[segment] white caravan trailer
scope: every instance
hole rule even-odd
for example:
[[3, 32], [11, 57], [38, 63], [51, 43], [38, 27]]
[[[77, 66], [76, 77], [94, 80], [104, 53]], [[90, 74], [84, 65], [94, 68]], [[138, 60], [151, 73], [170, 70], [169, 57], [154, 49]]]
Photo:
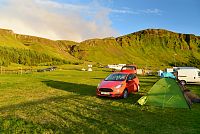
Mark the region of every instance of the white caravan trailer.
[[109, 65], [106, 67], [117, 70], [121, 70], [122, 67], [126, 65], [127, 64], [119, 64], [115, 65]]
[[200, 83], [200, 69], [193, 67], [174, 67], [173, 69], [178, 72], [178, 79], [185, 83]]

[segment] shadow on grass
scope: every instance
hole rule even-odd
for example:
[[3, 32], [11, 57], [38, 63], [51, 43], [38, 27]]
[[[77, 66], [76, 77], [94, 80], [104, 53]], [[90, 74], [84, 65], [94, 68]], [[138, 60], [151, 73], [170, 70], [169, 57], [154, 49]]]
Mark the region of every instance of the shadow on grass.
[[133, 104], [131, 105], [136, 104], [137, 104], [138, 99], [140, 99], [143, 95], [139, 93], [137, 93], [131, 94], [133, 93], [129, 94], [128, 98], [124, 99], [116, 99], [116, 101], [121, 101], [119, 102], [124, 103]]
[[125, 99], [121, 97], [114, 97], [116, 98], [110, 97], [105, 97], [107, 96], [103, 97], [105, 96], [99, 97], [98, 96], [99, 99], [103, 100], [107, 101], [105, 100], [109, 100], [113, 102], [118, 102], [123, 104], [127, 104], [125, 103], [130, 104], [132, 105], [137, 104], [138, 99], [139, 99], [145, 94], [141, 93], [130, 93], [128, 96], [128, 98], [125, 98]]
[[106, 78], [100, 78], [96, 77], [91, 79], [103, 80]]
[[[87, 97], [81, 96], [65, 95], [67, 96], [52, 97], [41, 100], [36, 100], [31, 102], [27, 102], [19, 104], [2, 107], [0, 109], [0, 113], [6, 113], [5, 117], [0, 116], [0, 124], [2, 124], [0, 127], [0, 132], [7, 133], [15, 133], [16, 131], [19, 133], [89, 133], [127, 133], [122, 129], [119, 128], [123, 127], [133, 130], [138, 127], [132, 127], [132, 125], [128, 126], [124, 125], [123, 119], [129, 119], [129, 113], [135, 112], [133, 113], [140, 113], [132, 109], [127, 109], [124, 107], [113, 106], [108, 103], [100, 103], [99, 101], [88, 99]], [[135, 124], [137, 121], [130, 120], [129, 124]], [[121, 126], [117, 128], [116, 123], [118, 121], [117, 125]], [[124, 117], [119, 117], [122, 113]], [[106, 114], [110, 112], [113, 114]], [[17, 113], [13, 112], [17, 110]], [[122, 119], [119, 121], [117, 120]]]
[[[44, 83], [48, 86], [54, 88], [62, 90], [69, 92], [75, 93], [82, 96], [96, 96], [96, 87], [94, 86], [82, 84], [78, 84], [65, 82], [61, 81], [47, 80], [49, 81], [41, 81]], [[102, 97], [98, 97], [99, 99], [104, 100], [119, 101], [123, 103], [135, 104], [137, 101], [142, 95], [138, 93], [134, 94], [130, 94], [128, 98], [124, 99], [120, 98], [116, 98]]]
[[44, 83], [48, 86], [54, 88], [62, 90], [69, 92], [75, 93], [80, 95], [87, 96], [95, 96], [96, 94], [96, 86], [94, 86], [83, 84], [79, 84], [71, 83], [60, 81], [49, 80], [47, 81], [41, 81]]

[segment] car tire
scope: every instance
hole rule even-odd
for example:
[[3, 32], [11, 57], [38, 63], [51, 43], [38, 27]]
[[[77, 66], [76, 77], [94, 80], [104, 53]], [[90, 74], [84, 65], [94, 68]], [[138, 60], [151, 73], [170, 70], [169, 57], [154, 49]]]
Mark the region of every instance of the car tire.
[[128, 96], [128, 90], [126, 88], [123, 92], [123, 96], [122, 96], [125, 100]]

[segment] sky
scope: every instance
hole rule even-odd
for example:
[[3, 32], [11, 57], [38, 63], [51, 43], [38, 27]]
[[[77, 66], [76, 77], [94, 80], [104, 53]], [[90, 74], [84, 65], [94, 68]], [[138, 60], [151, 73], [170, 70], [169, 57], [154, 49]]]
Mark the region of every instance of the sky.
[[79, 42], [89, 39], [96, 38], [116, 37], [132, 33], [138, 31], [151, 28], [160, 29], [164, 29], [180, 33], [194, 34], [200, 36], [200, 0], [0, 0], [0, 28], [9, 29], [13, 30], [16, 33], [37, 36], [57, 40], [69, 40]]

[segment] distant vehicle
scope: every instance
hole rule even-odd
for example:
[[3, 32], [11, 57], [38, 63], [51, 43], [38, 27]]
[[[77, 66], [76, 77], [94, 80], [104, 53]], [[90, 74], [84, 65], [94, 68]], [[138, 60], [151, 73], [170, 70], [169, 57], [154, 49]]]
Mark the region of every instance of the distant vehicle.
[[117, 97], [127, 98], [130, 93], [137, 92], [139, 91], [139, 80], [136, 74], [131, 72], [116, 72], [111, 74], [100, 83], [97, 88], [96, 91], [97, 96]]
[[160, 77], [163, 78], [169, 78], [176, 79], [177, 77], [172, 73], [174, 72], [163, 72]]
[[43, 69], [38, 69], [37, 72], [44, 72], [49, 71], [53, 71], [57, 69], [58, 68], [54, 66], [52, 67], [51, 67]]
[[137, 73], [137, 69], [136, 65], [125, 65], [127, 66], [123, 66], [121, 69], [121, 72], [131, 72], [135, 74]]
[[53, 71], [57, 69], [57, 67], [53, 66], [45, 69], [47, 70], [45, 71]]
[[166, 67], [165, 72], [173, 72], [175, 70], [172, 68], [167, 68]]
[[180, 80], [182, 84], [191, 83], [200, 83], [200, 69], [193, 67], [174, 67], [173, 69], [178, 72], [178, 79]]
[[110, 68], [116, 70], [121, 70], [122, 67], [126, 65], [127, 64], [118, 64], [116, 65], [108, 65], [107, 68]]

